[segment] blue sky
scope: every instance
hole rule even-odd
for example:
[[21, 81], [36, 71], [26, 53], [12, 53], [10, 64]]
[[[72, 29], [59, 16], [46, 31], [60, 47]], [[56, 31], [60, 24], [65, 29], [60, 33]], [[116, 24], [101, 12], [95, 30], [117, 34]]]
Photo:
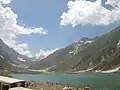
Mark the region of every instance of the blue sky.
[[87, 25], [83, 26], [79, 25], [75, 27], [70, 26], [72, 25], [66, 26], [61, 28], [60, 23], [60, 16], [61, 16], [63, 12], [67, 11], [67, 5], [68, 1], [66, 0], [13, 0], [11, 4], [10, 5], [13, 11], [19, 15], [18, 21], [20, 21], [17, 23], [21, 23], [21, 21], [28, 26], [39, 27], [41, 26], [48, 30], [48, 34], [46, 35], [31, 35], [25, 36], [27, 35], [21, 35], [18, 39], [17, 37], [17, 41], [22, 42], [24, 42], [28, 44], [31, 49], [35, 52], [38, 52], [39, 50], [40, 49], [49, 50], [57, 48], [60, 48], [70, 44], [75, 40], [79, 40], [82, 37], [93, 37], [99, 35], [101, 35], [109, 31], [113, 28], [114, 28], [120, 24], [119, 22], [108, 25], [98, 26]]

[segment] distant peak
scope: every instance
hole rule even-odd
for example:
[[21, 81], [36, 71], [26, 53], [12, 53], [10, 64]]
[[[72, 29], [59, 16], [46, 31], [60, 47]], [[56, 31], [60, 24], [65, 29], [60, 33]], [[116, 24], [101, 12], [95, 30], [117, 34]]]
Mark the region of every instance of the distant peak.
[[0, 44], [3, 44], [4, 43], [2, 39], [0, 39]]

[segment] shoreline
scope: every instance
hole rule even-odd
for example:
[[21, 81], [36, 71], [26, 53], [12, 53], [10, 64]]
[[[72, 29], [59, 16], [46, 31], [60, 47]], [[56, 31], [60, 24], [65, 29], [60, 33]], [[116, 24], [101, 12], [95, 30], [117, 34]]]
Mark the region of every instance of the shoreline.
[[96, 72], [94, 71], [93, 73], [92, 71], [86, 72], [23, 72], [11, 71], [11, 73], [20, 74], [30, 74], [37, 75], [35, 74], [47, 75], [60, 74], [108, 74], [119, 73], [119, 71], [113, 72], [106, 71]]
[[84, 70], [73, 72], [51, 72], [40, 70], [32, 70], [28, 69], [27, 71], [15, 71], [11, 70], [12, 73], [25, 74], [44, 74], [48, 75], [52, 74], [50, 75], [55, 74], [106, 74], [119, 73], [120, 69], [120, 67], [117, 67], [117, 68], [109, 70], [103, 71], [101, 70], [91, 71], [91, 69]]
[[66, 84], [67, 85], [58, 83], [48, 82], [43, 83], [39, 82], [34, 82], [30, 81], [29, 83], [30, 83], [27, 88], [38, 90], [42, 90], [40, 89], [45, 90], [80, 90], [86, 87], [88, 86], [80, 86], [78, 87]]
[[69, 74], [67, 75], [74, 74], [79, 74], [77, 75], [82, 74], [107, 74], [120, 73], [120, 72], [105, 73], [104, 71], [104, 73], [98, 72], [83, 72], [77, 73], [73, 72], [67, 73], [69, 72], [65, 73], [59, 72], [61, 73], [57, 72], [54, 73], [50, 72], [45, 73], [47, 72], [44, 73], [43, 71], [42, 73], [36, 72], [31, 72], [33, 73], [29, 72], [30, 73], [26, 72], [12, 72], [10, 73], [19, 74], [26, 74], [39, 75], [37, 74], [42, 75], [49, 75], [62, 74]]

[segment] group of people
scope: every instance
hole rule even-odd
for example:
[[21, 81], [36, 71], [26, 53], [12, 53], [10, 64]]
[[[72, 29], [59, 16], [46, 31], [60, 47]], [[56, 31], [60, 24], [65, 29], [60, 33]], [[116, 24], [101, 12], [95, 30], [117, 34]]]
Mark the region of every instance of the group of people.
[[32, 82], [27, 81], [25, 87], [26, 85], [26, 88], [30, 86], [37, 86]]
[[46, 84], [53, 85], [62, 85], [62, 86], [64, 85], [59, 83], [47, 82], [46, 80]]
[[[68, 84], [66, 85], [63, 84], [50, 82], [46, 81], [45, 84], [51, 85], [54, 86], [52, 85], [56, 86], [54, 85], [59, 85], [63, 87], [62, 90], [92, 90], [88, 87], [84, 87], [83, 89], [74, 87], [72, 87], [69, 85]], [[36, 87], [37, 84], [34, 82], [27, 82], [26, 84], [26, 88], [30, 86], [35, 87]]]
[[48, 82], [46, 80], [46, 84], [53, 85], [59, 85], [63, 86], [62, 90], [90, 90], [90, 88], [88, 87], [83, 87], [82, 89], [80, 88], [75, 87], [71, 87], [71, 85], [66, 84], [68, 85], [66, 85], [58, 83]]

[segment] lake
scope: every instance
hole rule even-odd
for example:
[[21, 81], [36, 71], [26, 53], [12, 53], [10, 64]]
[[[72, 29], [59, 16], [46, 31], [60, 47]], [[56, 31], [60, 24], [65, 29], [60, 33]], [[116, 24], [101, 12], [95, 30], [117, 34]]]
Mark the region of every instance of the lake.
[[112, 74], [59, 74], [45, 75], [35, 74], [37, 75], [27, 74], [13, 74], [11, 75], [15, 78], [21, 79], [34, 81], [39, 82], [44, 82], [48, 81], [49, 82], [53, 82], [54, 84], [54, 82], [58, 83], [58, 82], [62, 84], [67, 84], [75, 86], [82, 86], [86, 85], [94, 89], [91, 90], [120, 90], [120, 73], [114, 73]]

